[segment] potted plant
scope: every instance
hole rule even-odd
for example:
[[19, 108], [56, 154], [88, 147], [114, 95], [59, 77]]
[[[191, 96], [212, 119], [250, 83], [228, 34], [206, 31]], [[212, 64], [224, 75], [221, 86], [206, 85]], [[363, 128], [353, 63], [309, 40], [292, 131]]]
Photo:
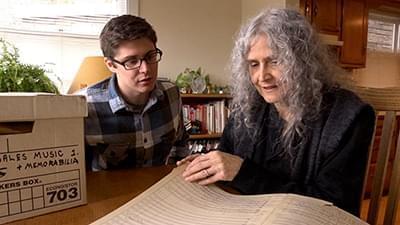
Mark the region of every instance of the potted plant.
[[3, 39], [0, 38], [0, 50], [1, 48], [0, 57], [0, 92], [42, 92], [59, 93], [59, 92], [56, 86], [46, 75], [44, 69], [39, 66], [35, 65], [21, 63], [19, 60], [19, 56], [18, 49], [14, 46]]
[[201, 67], [200, 66], [197, 70], [186, 68], [182, 73], [178, 74], [176, 81], [176, 84], [182, 93], [192, 93], [190, 92], [198, 93], [202, 93], [205, 89], [206, 87], [209, 83], [209, 75], [204, 75], [201, 69]]

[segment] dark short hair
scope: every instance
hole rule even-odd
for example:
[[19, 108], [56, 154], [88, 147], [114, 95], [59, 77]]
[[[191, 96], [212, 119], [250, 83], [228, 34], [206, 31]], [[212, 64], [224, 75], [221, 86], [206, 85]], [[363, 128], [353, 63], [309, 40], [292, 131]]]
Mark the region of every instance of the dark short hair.
[[102, 52], [105, 57], [114, 57], [116, 49], [119, 47], [122, 42], [127, 41], [134, 40], [142, 38], [148, 38], [155, 45], [157, 41], [156, 33], [150, 24], [143, 18], [131, 15], [123, 15], [116, 17], [112, 18], [104, 27], [100, 35], [100, 43]]

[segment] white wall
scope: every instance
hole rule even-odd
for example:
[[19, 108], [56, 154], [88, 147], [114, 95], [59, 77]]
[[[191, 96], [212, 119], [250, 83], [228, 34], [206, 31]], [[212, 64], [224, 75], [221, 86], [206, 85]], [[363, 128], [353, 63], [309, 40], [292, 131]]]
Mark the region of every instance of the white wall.
[[262, 9], [266, 7], [269, 7], [274, 8], [272, 7], [280, 8], [285, 7], [285, 0], [242, 0], [242, 5], [241, 3], [242, 9], [242, 22], [245, 22], [252, 17], [258, 14]]
[[267, 7], [270, 8], [291, 8], [298, 9], [299, 7], [299, 0], [242, 0], [241, 4], [242, 10], [242, 22], [245, 22], [250, 18], [256, 15], [263, 9]]
[[[212, 82], [225, 85], [229, 83], [229, 71], [225, 70], [231, 51], [233, 44], [233, 39], [235, 34], [242, 24], [255, 15], [261, 10], [266, 7], [276, 7], [280, 8], [285, 7], [298, 9], [299, 5], [299, 0], [170, 0], [166, 1], [152, 0], [137, 0], [139, 3], [139, 15], [145, 17], [155, 28], [158, 34], [159, 40], [159, 47], [164, 50], [165, 56], [160, 64], [160, 75], [169, 77], [174, 81], [177, 75], [186, 67], [196, 68], [200, 66], [210, 74]], [[400, 86], [400, 64], [399, 57], [395, 58], [386, 56], [369, 55], [367, 61], [367, 69], [353, 70], [353, 78], [356, 83], [360, 85], [371, 86]]]
[[225, 85], [229, 83], [229, 72], [227, 68], [233, 44], [234, 36], [241, 26], [242, 22], [255, 15], [262, 9], [266, 7], [298, 7], [298, 0], [170, 0], [166, 1], [154, 0], [139, 0], [139, 15], [147, 19], [154, 27], [158, 35], [159, 40], [158, 45], [165, 53], [163, 59], [160, 63], [159, 72], [160, 76], [165, 76], [174, 81], [177, 75], [187, 67], [194, 68], [201, 67], [205, 72], [210, 74], [211, 80], [215, 84]]
[[239, 27], [241, 20], [241, 4], [240, 0], [172, 0], [165, 1], [153, 0], [140, 0], [139, 5], [139, 15], [145, 18], [152, 24], [156, 31], [158, 36], [158, 47], [164, 51], [164, 55], [159, 67], [159, 75], [168, 77], [172, 80], [175, 81], [177, 75], [187, 67], [192, 68], [202, 67], [205, 72], [210, 74], [211, 82], [222, 85], [228, 84], [229, 80], [229, 73], [226, 69], [233, 45], [233, 37]]
[[400, 87], [400, 54], [385, 53], [369, 52], [367, 54], [366, 68], [362, 69], [358, 69], [353, 71], [353, 78], [356, 84], [361, 86], [372, 87], [391, 87], [395, 86]]

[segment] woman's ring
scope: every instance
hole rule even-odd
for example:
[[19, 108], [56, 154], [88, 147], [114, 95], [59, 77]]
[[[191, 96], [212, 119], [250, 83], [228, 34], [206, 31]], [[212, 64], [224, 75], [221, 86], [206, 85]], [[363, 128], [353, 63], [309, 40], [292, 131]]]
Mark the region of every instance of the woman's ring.
[[205, 177], [209, 177], [210, 175], [207, 169], [203, 169], [203, 173], [205, 174]]

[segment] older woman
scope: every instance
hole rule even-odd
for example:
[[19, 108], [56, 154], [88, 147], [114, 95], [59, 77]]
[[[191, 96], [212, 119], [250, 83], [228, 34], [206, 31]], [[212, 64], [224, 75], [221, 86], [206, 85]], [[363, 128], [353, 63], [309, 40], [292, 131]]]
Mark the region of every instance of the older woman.
[[373, 109], [361, 100], [353, 93], [338, 86], [334, 80], [338, 70], [319, 41], [317, 34], [303, 16], [296, 11], [285, 9], [271, 9], [261, 13], [242, 28], [237, 38], [233, 52], [231, 65], [233, 82], [233, 109], [227, 125], [224, 130], [219, 150], [200, 155], [191, 155], [178, 163], [190, 162], [182, 176], [188, 181], [205, 185], [219, 181], [229, 181], [233, 187], [245, 194], [278, 193], [295, 193], [327, 200], [349, 212], [358, 215], [364, 175], [367, 161], [368, 149], [373, 131], [375, 117]]

